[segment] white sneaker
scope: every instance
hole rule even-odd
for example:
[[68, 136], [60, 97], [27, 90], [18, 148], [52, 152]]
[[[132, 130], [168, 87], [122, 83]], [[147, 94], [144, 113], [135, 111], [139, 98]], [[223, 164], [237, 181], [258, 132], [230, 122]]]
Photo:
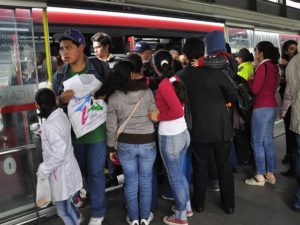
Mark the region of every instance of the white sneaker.
[[104, 217], [100, 217], [96, 218], [97, 217], [91, 217], [88, 225], [102, 225], [103, 219], [104, 221]]
[[141, 219], [140, 224], [141, 225], [149, 225], [151, 221], [152, 221], [154, 217], [152, 212], [150, 212], [148, 219]]
[[139, 221], [137, 220], [130, 221], [129, 216], [126, 217], [126, 223], [127, 221], [128, 225], [139, 225]]

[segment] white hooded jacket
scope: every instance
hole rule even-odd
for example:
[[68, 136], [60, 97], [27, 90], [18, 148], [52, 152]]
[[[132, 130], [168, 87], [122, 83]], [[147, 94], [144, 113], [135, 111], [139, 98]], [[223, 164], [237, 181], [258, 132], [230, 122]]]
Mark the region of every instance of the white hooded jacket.
[[71, 141], [71, 125], [66, 115], [62, 109], [58, 108], [50, 114], [50, 115], [44, 122], [41, 127], [41, 135], [43, 154], [43, 161], [38, 168], [37, 175], [41, 178], [49, 179], [51, 189], [52, 201], [62, 201], [68, 199], [78, 191], [82, 186], [82, 178], [80, 170], [74, 154], [74, 150]]

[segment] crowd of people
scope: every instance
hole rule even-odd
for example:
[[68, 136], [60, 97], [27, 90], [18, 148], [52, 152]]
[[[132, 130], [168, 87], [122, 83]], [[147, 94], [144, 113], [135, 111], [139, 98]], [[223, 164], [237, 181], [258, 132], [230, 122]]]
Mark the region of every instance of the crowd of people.
[[[76, 198], [88, 198], [91, 217], [88, 225], [102, 225], [106, 212], [105, 179], [104, 168], [108, 161], [111, 163], [112, 176], [123, 172], [125, 181], [124, 190], [127, 214], [126, 220], [129, 225], [149, 225], [153, 219], [156, 206], [157, 170], [164, 168], [170, 187], [168, 198], [174, 200], [173, 214], [163, 218], [164, 224], [175, 225], [188, 225], [188, 218], [205, 210], [205, 200], [207, 187], [210, 182], [214, 182], [220, 191], [220, 204], [226, 214], [233, 214], [235, 207], [234, 173], [238, 165], [253, 164], [255, 169], [252, 177], [245, 180], [246, 185], [264, 186], [266, 182], [275, 185], [277, 168], [273, 138], [274, 123], [279, 109], [286, 125], [287, 152], [286, 157], [292, 166], [284, 175], [296, 174], [299, 182], [300, 176], [300, 126], [299, 111], [300, 59], [296, 49], [297, 43], [293, 41], [286, 42], [283, 47], [282, 58], [279, 65], [280, 52], [271, 42], [263, 41], [257, 44], [253, 55], [248, 49], [242, 48], [236, 55], [236, 59], [227, 49], [223, 31], [213, 31], [207, 34], [204, 42], [199, 38], [187, 38], [182, 49], [184, 62], [179, 61], [178, 51], [161, 49], [154, 52], [147, 42], [141, 41], [136, 43], [134, 52], [130, 53], [123, 59], [111, 55], [112, 41], [108, 34], [97, 33], [91, 38], [96, 57], [88, 57], [84, 55], [85, 38], [79, 31], [71, 29], [65, 31], [59, 38], [61, 54], [64, 63], [53, 75], [53, 89], [40, 89], [36, 94], [36, 102], [40, 117], [45, 119], [41, 127], [41, 135], [44, 161], [40, 166], [37, 173], [40, 178], [49, 179], [58, 214], [67, 225], [79, 225], [84, 218], [74, 204]], [[104, 99], [107, 103], [106, 122], [95, 129], [79, 138], [75, 136], [67, 116], [67, 105], [74, 96], [74, 90], [64, 88], [64, 81], [81, 74], [93, 74], [102, 84], [101, 88], [94, 93], [94, 99]], [[248, 88], [253, 100], [250, 108], [242, 108], [241, 86]], [[300, 186], [294, 204], [294, 209], [300, 212]], [[282, 105], [277, 94], [280, 86]]]

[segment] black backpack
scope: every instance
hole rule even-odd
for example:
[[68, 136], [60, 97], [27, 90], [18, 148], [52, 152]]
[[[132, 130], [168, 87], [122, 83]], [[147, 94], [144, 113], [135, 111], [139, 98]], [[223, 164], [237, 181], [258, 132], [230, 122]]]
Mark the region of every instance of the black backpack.
[[228, 63], [224, 66], [223, 71], [237, 90], [238, 94], [238, 102], [234, 105], [236, 105], [238, 111], [243, 118], [247, 118], [246, 117], [250, 111], [251, 112], [253, 107], [254, 101], [254, 97], [251, 91], [247, 81], [243, 78], [237, 75], [238, 69], [237, 62], [230, 55], [225, 53], [221, 53], [223, 56], [227, 58]]

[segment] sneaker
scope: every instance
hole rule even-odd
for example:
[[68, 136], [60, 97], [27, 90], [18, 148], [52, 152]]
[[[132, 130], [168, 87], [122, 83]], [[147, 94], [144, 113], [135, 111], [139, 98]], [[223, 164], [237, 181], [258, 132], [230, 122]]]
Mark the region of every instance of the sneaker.
[[188, 220], [184, 220], [178, 219], [175, 218], [175, 215], [171, 215], [173, 216], [167, 216], [163, 218], [164, 223], [168, 224], [169, 225], [188, 225]]
[[84, 202], [79, 195], [76, 195], [72, 197], [72, 200], [74, 204], [77, 208], [79, 208], [83, 206]]
[[83, 224], [84, 220], [84, 217], [82, 213], [80, 213], [80, 216], [78, 220], [79, 222], [79, 224]]
[[104, 219], [104, 217], [91, 217], [89, 222], [88, 225], [102, 225], [102, 223]]
[[254, 178], [246, 179], [245, 182], [246, 184], [256, 186], [264, 186], [265, 184], [265, 180], [261, 181], [259, 181], [256, 177], [252, 177]]
[[[187, 217], [192, 217], [193, 215], [193, 211], [191, 210], [186, 210]], [[174, 204], [171, 208], [172, 212], [174, 212], [175, 214], [176, 208]]]
[[127, 221], [128, 225], [139, 225], [139, 221], [137, 220], [130, 221], [129, 216], [126, 217], [126, 223]]
[[171, 191], [167, 192], [163, 194], [161, 194], [161, 198], [166, 200], [173, 201], [174, 201], [174, 197]]
[[151, 221], [152, 221], [154, 217], [152, 212], [150, 212], [148, 219], [141, 219], [140, 221], [140, 225], [149, 225]]

